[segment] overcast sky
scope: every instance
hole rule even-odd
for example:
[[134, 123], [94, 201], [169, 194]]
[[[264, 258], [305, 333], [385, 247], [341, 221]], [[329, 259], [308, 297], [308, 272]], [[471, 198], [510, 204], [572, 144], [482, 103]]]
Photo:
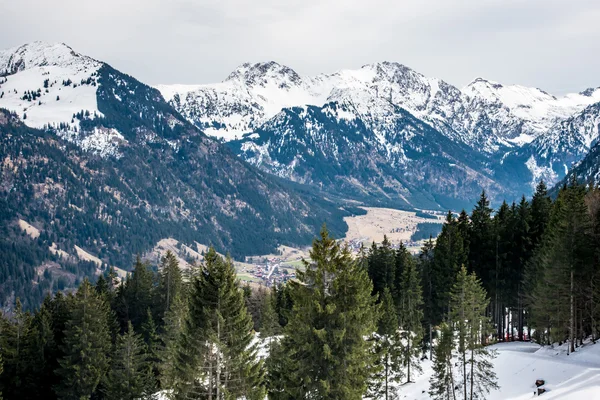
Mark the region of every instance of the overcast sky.
[[77, 51], [101, 60], [149, 84], [168, 83], [209, 83], [223, 80], [237, 65], [246, 62], [275, 60], [292, 68], [301, 74], [314, 74], [334, 71], [380, 61], [397, 61], [429, 76], [436, 76], [460, 87], [479, 77], [506, 83], [515, 83], [539, 87], [557, 95], [600, 85], [600, 1], [596, 0], [360, 0], [101, 0], [0, 0], [0, 48], [14, 47], [35, 40], [66, 43]]

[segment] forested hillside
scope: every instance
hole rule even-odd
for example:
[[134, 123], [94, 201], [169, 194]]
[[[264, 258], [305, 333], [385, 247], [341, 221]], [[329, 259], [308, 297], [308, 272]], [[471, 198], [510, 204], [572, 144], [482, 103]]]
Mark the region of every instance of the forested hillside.
[[434, 360], [429, 395], [432, 399], [483, 399], [498, 387], [492, 361], [497, 354], [488, 346], [498, 341], [534, 340], [539, 343], [566, 342], [570, 352], [575, 352], [587, 337], [595, 341], [600, 335], [600, 267], [600, 189], [584, 187], [573, 181], [552, 200], [541, 182], [531, 202], [524, 200], [492, 210], [484, 192], [471, 213], [449, 214], [437, 242], [428, 241], [418, 256], [413, 256], [402, 246], [395, 251], [387, 240], [353, 256], [342, 242], [334, 240], [324, 227], [296, 279], [283, 286], [255, 291], [239, 285], [231, 260], [222, 258], [211, 248], [203, 264], [182, 272], [172, 254], [164, 256], [157, 274], [138, 259], [129, 278], [119, 283], [111, 270], [93, 283], [85, 279], [76, 293], [50, 295], [34, 313], [24, 311], [18, 299], [13, 313], [2, 316], [0, 352], [3, 367], [0, 383], [4, 398], [34, 399], [41, 392], [48, 398], [143, 399], [158, 391], [168, 398], [263, 399], [328, 399], [393, 398], [399, 391], [398, 384], [412, 382], [420, 372], [423, 356]]
[[[187, 243], [213, 244], [220, 252], [230, 251], [235, 258], [250, 254], [267, 254], [281, 244], [308, 243], [323, 220], [331, 220], [333, 230], [341, 234], [346, 229], [342, 217], [351, 214], [338, 204], [321, 199], [299, 185], [293, 186], [270, 177], [239, 160], [225, 148], [184, 122], [171, 125], [165, 113], [169, 111], [166, 103], [128, 99], [128, 111], [111, 112], [121, 104], [113, 98], [99, 102], [105, 117], [92, 119], [80, 114], [80, 134], [86, 138], [85, 129], [117, 129], [124, 134], [123, 140], [113, 143], [117, 149], [114, 154], [103, 156], [83, 149], [74, 141], [61, 138], [53, 127], [44, 131], [28, 128], [13, 114], [0, 110], [0, 303], [14, 303], [16, 297], [21, 298], [25, 309], [37, 306], [48, 291], [78, 285], [80, 279], [106, 270], [109, 265], [127, 270], [136, 254], [146, 253], [161, 239], [171, 237]], [[156, 90], [140, 85], [134, 92], [143, 99], [150, 98]], [[19, 226], [20, 219], [36, 228], [36, 234], [29, 236]], [[139, 117], [142, 112], [158, 113], [164, 117], [153, 120]], [[81, 250], [95, 257], [95, 262], [81, 258]], [[117, 89], [103, 83], [100, 87], [117, 94]], [[98, 98], [104, 98], [102, 89]]]

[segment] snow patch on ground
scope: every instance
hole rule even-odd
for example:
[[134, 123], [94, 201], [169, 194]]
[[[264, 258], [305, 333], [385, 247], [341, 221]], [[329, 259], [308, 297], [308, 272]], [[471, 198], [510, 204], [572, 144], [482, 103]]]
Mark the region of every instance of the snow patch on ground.
[[[498, 356], [493, 362], [500, 389], [491, 393], [484, 398], [488, 400], [522, 400], [534, 398], [535, 382], [538, 378], [546, 381], [545, 389], [549, 390], [538, 398], [552, 400], [556, 399], [569, 400], [600, 399], [600, 344], [587, 344], [571, 355], [566, 356], [566, 345], [554, 348], [549, 347], [541, 347], [533, 343], [501, 343], [491, 347], [498, 351]], [[416, 379], [414, 383], [401, 386], [398, 391], [399, 399], [422, 400], [428, 400], [429, 380], [432, 374], [431, 362], [425, 360], [423, 367], [423, 374]]]
[[119, 158], [121, 155], [119, 151], [119, 147], [127, 142], [123, 135], [113, 128], [95, 127], [92, 132], [79, 132], [72, 130], [67, 130], [57, 131], [57, 135], [62, 138], [77, 145], [85, 151], [88, 151], [98, 155], [104, 158], [111, 156]]

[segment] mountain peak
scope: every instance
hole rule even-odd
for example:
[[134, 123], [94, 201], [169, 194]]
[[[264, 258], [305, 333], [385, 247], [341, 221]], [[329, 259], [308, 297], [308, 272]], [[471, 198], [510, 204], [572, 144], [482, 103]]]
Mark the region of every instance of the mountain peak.
[[36, 67], [53, 66], [59, 66], [64, 67], [76, 64], [100, 64], [96, 60], [80, 54], [76, 52], [69, 46], [63, 43], [49, 43], [41, 41], [35, 41], [27, 44], [2, 51], [0, 51], [0, 75], [10, 75], [23, 70]]
[[588, 97], [592, 97], [597, 91], [600, 91], [600, 87], [596, 88], [594, 88], [590, 87], [579, 93], [580, 95]]
[[282, 65], [274, 61], [267, 61], [269, 62], [245, 63], [241, 65], [226, 78], [226, 81], [240, 81], [249, 86], [253, 86], [258, 85], [263, 86], [269, 81], [275, 80], [280, 81], [283, 86], [289, 86], [289, 84], [299, 84], [302, 79], [298, 73], [292, 69], [284, 65]]
[[504, 87], [503, 85], [497, 82], [486, 79], [481, 77], [477, 77], [471, 82], [466, 86], [466, 88], [475, 87], [486, 87], [496, 89], [500, 89]]

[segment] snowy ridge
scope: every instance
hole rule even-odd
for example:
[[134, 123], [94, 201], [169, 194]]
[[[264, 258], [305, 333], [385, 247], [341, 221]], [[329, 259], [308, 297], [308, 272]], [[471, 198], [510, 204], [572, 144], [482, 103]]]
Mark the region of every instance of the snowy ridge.
[[16, 112], [29, 127], [42, 128], [48, 124], [72, 123], [73, 115], [81, 111], [88, 111], [91, 116], [102, 116], [98, 109], [96, 98], [97, 73], [102, 63], [74, 52], [71, 48], [63, 44], [48, 44], [41, 42], [35, 42], [30, 44], [0, 52], [0, 75], [5, 75], [0, 80], [0, 107]]
[[[585, 92], [580, 93], [568, 94], [562, 97], [556, 97], [538, 88], [531, 88], [518, 85], [505, 85], [484, 79], [478, 78], [461, 90], [467, 96], [473, 109], [480, 108], [484, 109], [490, 119], [505, 120], [507, 124], [523, 123], [518, 136], [509, 137], [508, 141], [518, 145], [531, 142], [536, 137], [546, 132], [555, 124], [579, 112], [589, 105], [600, 102], [600, 89], [589, 89]], [[494, 114], [488, 111], [498, 109]]]
[[303, 77], [290, 68], [273, 62], [244, 64], [231, 73], [224, 82], [210, 85], [162, 85], [157, 87], [162, 93], [187, 119], [201, 127], [209, 134], [229, 140], [239, 137], [256, 129], [284, 108], [309, 105], [323, 106], [332, 101], [348, 100], [360, 108], [360, 115], [377, 115], [383, 113], [375, 108], [378, 104], [389, 103], [402, 108], [431, 125], [453, 140], [458, 140], [487, 153], [492, 153], [504, 148], [519, 147], [529, 143], [556, 124], [600, 100], [600, 89], [589, 89], [581, 93], [568, 95], [558, 98], [538, 89], [514, 85], [507, 86], [479, 78], [461, 90], [439, 79], [427, 77], [399, 63], [387, 62], [366, 65], [356, 70], [342, 70], [332, 74], [324, 74], [313, 77]]

